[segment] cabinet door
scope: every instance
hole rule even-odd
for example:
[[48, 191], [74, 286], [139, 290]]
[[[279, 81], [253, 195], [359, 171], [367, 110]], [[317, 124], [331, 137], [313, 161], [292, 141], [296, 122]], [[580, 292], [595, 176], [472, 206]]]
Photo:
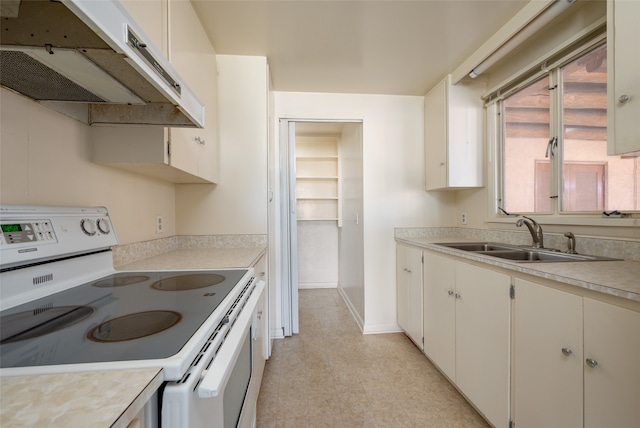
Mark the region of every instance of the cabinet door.
[[142, 29], [148, 38], [163, 55], [167, 56], [167, 0], [120, 0], [120, 3]]
[[446, 108], [447, 90], [446, 79], [437, 84], [424, 98], [425, 132], [425, 190], [441, 189], [447, 187], [447, 115]]
[[196, 94], [205, 107], [205, 125], [204, 129], [182, 128], [170, 128], [169, 135], [171, 146], [170, 165], [211, 182], [218, 182], [217, 139], [217, 72], [215, 52], [190, 2], [178, 0], [170, 0], [169, 5], [169, 60], [188, 85]]
[[455, 266], [456, 262], [452, 259], [427, 252], [424, 253], [424, 350], [426, 355], [454, 382], [456, 378], [455, 353]]
[[485, 82], [474, 80], [467, 82], [460, 82], [454, 85], [451, 84], [451, 75], [447, 77], [448, 86], [447, 162], [447, 184], [449, 188], [464, 188], [481, 187], [483, 183], [483, 171], [484, 111], [482, 97], [485, 88]]
[[397, 316], [399, 325], [421, 350], [423, 348], [422, 341], [423, 333], [422, 328], [423, 324], [422, 311], [422, 252], [417, 249], [401, 245], [397, 245], [397, 308], [398, 312]]
[[640, 50], [637, 45], [640, 38], [640, 1], [612, 0], [608, 2], [608, 73], [609, 101], [608, 108], [609, 154], [619, 154], [640, 151], [640, 121], [637, 120], [640, 115], [640, 79], [638, 79], [638, 70], [640, 66]]
[[[612, 427], [637, 427], [640, 420], [640, 313], [587, 298], [584, 298], [584, 400], [585, 428]], [[589, 366], [587, 359], [597, 362], [594, 367]]]
[[456, 356], [456, 384], [495, 427], [507, 427], [509, 422], [510, 362], [510, 323], [511, 301], [509, 295], [510, 277], [501, 273], [467, 264], [459, 261], [456, 265], [456, 292], [455, 296], [456, 328], [455, 342]]
[[263, 331], [262, 334], [265, 339], [262, 349], [263, 358], [267, 360], [271, 353], [270, 322], [271, 316], [269, 308], [269, 298], [270, 294], [268, 268], [268, 255], [266, 252], [254, 266], [254, 274], [257, 280], [265, 281], [264, 300], [262, 310], [263, 314], [261, 327]]
[[264, 371], [266, 357], [264, 353], [265, 345], [267, 338], [265, 335], [265, 326], [268, 314], [265, 311], [265, 304], [266, 286], [261, 295], [257, 305], [252, 327], [253, 345], [253, 363], [254, 375], [257, 378], [261, 379]]
[[566, 428], [583, 426], [583, 418], [582, 405], [583, 401], [582, 304], [582, 297], [516, 278], [515, 291], [514, 327], [515, 331], [514, 356], [514, 402], [515, 408], [514, 421], [518, 428], [532, 428], [556, 426]]

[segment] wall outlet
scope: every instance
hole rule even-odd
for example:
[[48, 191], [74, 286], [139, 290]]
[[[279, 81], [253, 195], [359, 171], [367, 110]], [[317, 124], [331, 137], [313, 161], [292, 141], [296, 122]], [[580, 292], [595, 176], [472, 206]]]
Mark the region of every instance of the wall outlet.
[[466, 225], [467, 223], [467, 213], [462, 213], [461, 216], [461, 224]]
[[163, 234], [164, 232], [164, 225], [163, 216], [161, 215], [156, 215], [156, 234]]

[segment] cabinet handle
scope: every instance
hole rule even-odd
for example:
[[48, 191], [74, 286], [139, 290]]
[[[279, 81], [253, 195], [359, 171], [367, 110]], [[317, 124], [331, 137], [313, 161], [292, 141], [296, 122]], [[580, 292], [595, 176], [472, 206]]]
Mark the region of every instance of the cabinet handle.
[[440, 162], [440, 166], [444, 166], [446, 164], [444, 162]]
[[589, 367], [594, 368], [598, 365], [598, 362], [595, 360], [588, 358], [586, 359], [586, 363]]
[[404, 271], [408, 273], [411, 273], [411, 270], [407, 268], [404, 268]]
[[195, 136], [195, 140], [198, 144], [202, 145], [205, 145], [205, 140], [200, 137], [201, 136], [197, 136], [196, 138]]
[[455, 293], [454, 292], [450, 290], [448, 290], [448, 295], [451, 296]]
[[624, 94], [619, 97], [618, 102], [621, 104], [626, 104], [630, 99], [630, 97], [628, 95]]
[[457, 293], [455, 293], [455, 298], [457, 299], [461, 299], [461, 295]]
[[562, 348], [562, 351], [563, 355], [568, 356], [570, 356], [572, 354], [572, 350], [568, 348]]

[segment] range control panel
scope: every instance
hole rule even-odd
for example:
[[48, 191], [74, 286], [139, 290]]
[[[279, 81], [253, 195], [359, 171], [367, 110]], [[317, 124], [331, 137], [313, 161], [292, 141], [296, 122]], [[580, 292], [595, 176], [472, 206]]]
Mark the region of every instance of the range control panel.
[[24, 223], [0, 223], [2, 234], [0, 237], [0, 245], [5, 245], [29, 243], [36, 241], [42, 241], [57, 242], [53, 228], [50, 220], [41, 220], [36, 222]]
[[102, 207], [74, 207], [12, 206], [2, 205], [0, 209], [0, 264], [2, 268], [18, 266], [42, 260], [58, 258], [106, 249], [118, 244], [114, 233], [109, 215], [106, 209]]

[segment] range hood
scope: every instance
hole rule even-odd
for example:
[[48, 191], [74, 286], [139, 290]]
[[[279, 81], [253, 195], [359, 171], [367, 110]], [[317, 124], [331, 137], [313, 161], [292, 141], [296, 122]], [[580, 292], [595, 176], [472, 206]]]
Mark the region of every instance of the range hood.
[[117, 125], [127, 124], [181, 127], [204, 127], [204, 107], [179, 76], [175, 70], [117, 1], [111, 0], [2, 0], [2, 15], [0, 41], [0, 85], [90, 124]]

